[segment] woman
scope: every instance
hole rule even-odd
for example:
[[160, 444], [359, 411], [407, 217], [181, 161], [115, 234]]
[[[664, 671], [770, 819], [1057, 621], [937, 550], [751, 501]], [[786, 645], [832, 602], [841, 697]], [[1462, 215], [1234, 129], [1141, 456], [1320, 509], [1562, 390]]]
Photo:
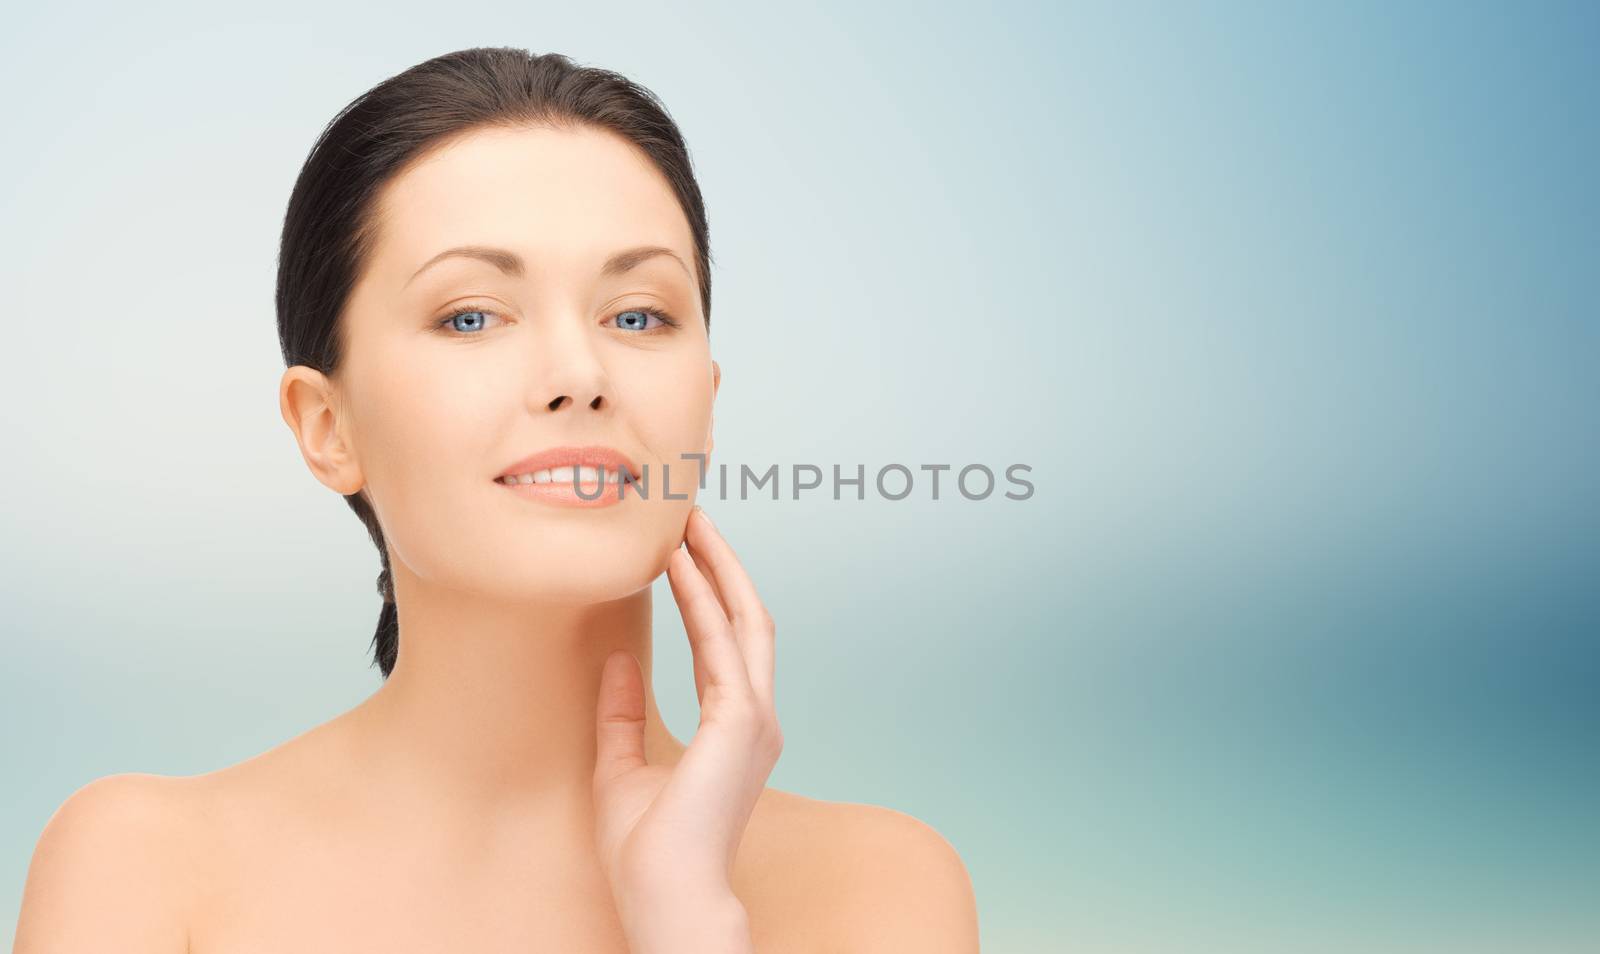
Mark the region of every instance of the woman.
[[[147, 952], [387, 951], [976, 951], [976, 913], [963, 863], [935, 831], [910, 816], [873, 806], [821, 802], [763, 787], [783, 745], [773, 700], [774, 625], [731, 548], [692, 501], [712, 442], [712, 410], [722, 371], [709, 355], [710, 260], [706, 214], [681, 135], [654, 95], [616, 74], [514, 49], [472, 49], [435, 58], [391, 78], [350, 104], [324, 131], [295, 184], [284, 226], [278, 281], [282, 412], [314, 477], [344, 496], [378, 546], [384, 602], [373, 646], [385, 683], [356, 708], [241, 764], [198, 776], [110, 775], [75, 792], [48, 823], [31, 867], [16, 950], [22, 954], [91, 949]], [[687, 748], [661, 722], [651, 685], [651, 582], [665, 571], [691, 640], [701, 723]]]

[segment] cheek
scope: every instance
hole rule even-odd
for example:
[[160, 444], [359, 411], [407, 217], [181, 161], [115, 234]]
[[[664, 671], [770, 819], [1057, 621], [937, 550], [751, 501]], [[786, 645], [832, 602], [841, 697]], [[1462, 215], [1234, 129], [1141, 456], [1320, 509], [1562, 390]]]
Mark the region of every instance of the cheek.
[[651, 361], [638, 363], [639, 367], [629, 369], [622, 379], [627, 385], [618, 389], [619, 407], [629, 426], [645, 444], [648, 453], [660, 460], [676, 464], [682, 452], [703, 452], [710, 425], [713, 393], [708, 356], [702, 350], [673, 356], [650, 355]]
[[420, 360], [408, 354], [396, 352], [373, 379], [377, 383], [366, 405], [370, 426], [362, 427], [374, 465], [392, 485], [443, 491], [448, 485], [474, 476], [489, 463], [483, 458], [484, 448], [492, 445], [488, 433], [496, 424], [493, 385], [489, 376], [471, 373], [470, 365], [448, 360]]
[[366, 378], [371, 383], [358, 410], [361, 463], [391, 552], [421, 576], [436, 578], [445, 567], [477, 565], [476, 554], [468, 562], [460, 527], [492, 525], [492, 484], [484, 449], [494, 445], [487, 432], [495, 426], [481, 382], [469, 375], [451, 374], [451, 362], [421, 362], [395, 352]]
[[[362, 460], [392, 554], [421, 578], [464, 591], [491, 594], [500, 598], [589, 603], [627, 596], [660, 575], [682, 532], [697, 494], [698, 464], [678, 455], [704, 450], [710, 422], [713, 393], [708, 354], [704, 348], [677, 353], [643, 351], [615, 356], [606, 368], [614, 404], [612, 419], [599, 421], [582, 433], [631, 446], [653, 465], [650, 500], [629, 500], [622, 509], [584, 514], [548, 510], [513, 499], [493, 483], [491, 452], [503, 446], [508, 433], [527, 434], [534, 430], [524, 404], [526, 383], [514, 372], [486, 373], [481, 366], [434, 355], [425, 360], [400, 348], [370, 368], [371, 387], [361, 411]], [[688, 500], [665, 500], [660, 486], [660, 465], [670, 465], [673, 494], [688, 494]], [[539, 437], [554, 442], [564, 437], [553, 428]]]

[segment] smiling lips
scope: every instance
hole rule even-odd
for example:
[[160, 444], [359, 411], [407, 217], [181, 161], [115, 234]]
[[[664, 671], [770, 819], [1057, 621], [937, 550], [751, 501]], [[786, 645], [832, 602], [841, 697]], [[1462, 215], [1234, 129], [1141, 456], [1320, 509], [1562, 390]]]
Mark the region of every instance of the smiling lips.
[[626, 487], [618, 487], [623, 473], [638, 481], [640, 469], [625, 455], [613, 448], [595, 445], [551, 448], [523, 459], [508, 467], [494, 480], [516, 494], [549, 503], [578, 507], [602, 507], [619, 503], [628, 493]]

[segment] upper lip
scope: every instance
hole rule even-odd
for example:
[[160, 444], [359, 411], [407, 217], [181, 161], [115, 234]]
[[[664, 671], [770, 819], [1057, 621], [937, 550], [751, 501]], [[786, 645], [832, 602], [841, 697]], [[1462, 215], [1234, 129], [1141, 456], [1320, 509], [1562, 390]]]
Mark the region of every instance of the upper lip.
[[575, 468], [585, 466], [597, 469], [620, 472], [625, 471], [636, 481], [640, 478], [639, 468], [628, 456], [613, 448], [599, 445], [553, 447], [538, 452], [507, 466], [498, 476], [516, 475], [566, 466]]

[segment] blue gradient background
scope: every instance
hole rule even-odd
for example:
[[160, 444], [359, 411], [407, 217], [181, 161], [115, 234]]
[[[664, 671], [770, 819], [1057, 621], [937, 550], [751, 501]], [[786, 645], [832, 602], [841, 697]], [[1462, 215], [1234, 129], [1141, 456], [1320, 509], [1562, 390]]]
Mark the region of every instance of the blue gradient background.
[[[354, 705], [379, 684], [366, 652], [378, 609], [375, 551], [340, 499], [311, 478], [278, 414], [273, 288], [277, 235], [292, 180], [318, 131], [350, 97], [418, 60], [467, 45], [518, 45], [624, 71], [661, 95], [686, 133], [708, 201], [716, 266], [713, 352], [726, 371], [717, 411], [720, 462], [1033, 466], [1031, 500], [828, 499], [704, 501], [743, 557], [780, 625], [778, 701], [788, 743], [772, 784], [818, 798], [883, 804], [927, 820], [958, 848], [974, 879], [985, 951], [1588, 951], [1600, 948], [1600, 591], [1597, 104], [1600, 17], [1594, 4], [1070, 5], [681, 6], [397, 3], [367, 8], [291, 4], [220, 17], [214, 7], [16, 9], [0, 39], [9, 147], [2, 151], [6, 466], [0, 469], [0, 719], [0, 920], [13, 925], [30, 853], [48, 815], [79, 785], [115, 772], [200, 773], [252, 756]], [[670, 591], [657, 582], [657, 689], [670, 726], [687, 740], [696, 720], [689, 656]]]

